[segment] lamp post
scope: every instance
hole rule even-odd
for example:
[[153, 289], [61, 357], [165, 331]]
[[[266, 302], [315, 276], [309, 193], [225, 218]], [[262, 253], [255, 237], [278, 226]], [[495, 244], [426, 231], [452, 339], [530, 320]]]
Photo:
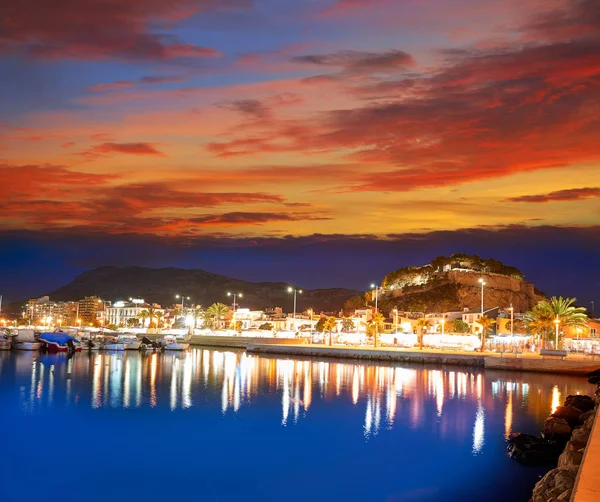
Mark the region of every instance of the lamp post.
[[296, 317], [297, 293], [301, 295], [303, 291], [300, 289], [295, 288], [290, 286], [289, 288], [288, 286], [288, 293], [293, 293], [293, 319], [297, 318]]
[[[483, 318], [484, 312], [484, 290], [485, 282], [483, 278], [479, 278], [479, 282], [481, 283], [481, 318]], [[483, 324], [482, 323], [481, 334], [481, 352], [485, 351], [484, 350], [485, 338], [485, 332]]]
[[395, 332], [397, 335], [398, 331], [398, 308], [396, 307], [394, 307], [393, 311], [395, 315]]
[[233, 293], [229, 292], [228, 291], [227, 296], [233, 297], [233, 314], [235, 314], [236, 310], [236, 298], [239, 297], [241, 298], [244, 295], [241, 293]]
[[[377, 314], [378, 310], [378, 293], [380, 288], [379, 285], [373, 284], [371, 284], [371, 288], [375, 289], [375, 314]], [[377, 346], [378, 327], [378, 323], [376, 321], [375, 323], [374, 344], [375, 349]]]
[[182, 295], [177, 294], [175, 297], [178, 299], [181, 299], [181, 313], [183, 317], [185, 317], [184, 304], [185, 299], [190, 300], [189, 296], [186, 297]]
[[443, 317], [441, 320], [441, 334], [444, 335], [445, 324], [445, 320]]
[[511, 337], [513, 336], [514, 332], [514, 308], [511, 302], [511, 305], [508, 310], [510, 311], [511, 315]]
[[310, 335], [311, 345], [313, 342], [313, 310], [311, 307], [308, 311], [310, 315]]
[[555, 350], [558, 350], [559, 332], [560, 319], [559, 318], [557, 314], [555, 321], [554, 319], [555, 329]]

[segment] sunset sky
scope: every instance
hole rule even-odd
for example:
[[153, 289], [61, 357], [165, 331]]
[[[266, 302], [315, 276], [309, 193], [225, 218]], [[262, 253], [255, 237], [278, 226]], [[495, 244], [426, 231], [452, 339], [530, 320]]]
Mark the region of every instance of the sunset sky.
[[600, 288], [600, 0], [70, 0], [20, 0], [2, 8], [0, 26], [0, 293], [11, 299], [45, 292], [71, 280], [76, 273], [98, 265], [192, 266], [249, 280], [283, 280], [311, 287], [341, 286], [364, 288], [390, 270], [454, 252], [474, 252], [516, 265], [546, 293], [575, 295], [588, 304]]

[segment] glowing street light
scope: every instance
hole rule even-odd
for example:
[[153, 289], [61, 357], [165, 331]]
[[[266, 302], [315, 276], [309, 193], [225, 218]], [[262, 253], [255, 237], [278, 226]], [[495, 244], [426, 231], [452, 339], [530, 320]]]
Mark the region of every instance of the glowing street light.
[[292, 286], [288, 287], [288, 293], [293, 293], [293, 319], [297, 318], [296, 317], [296, 310], [297, 300], [296, 296], [297, 294], [301, 294], [303, 293], [302, 289], [298, 289]]
[[[378, 303], [379, 289], [380, 289], [379, 285], [375, 284], [371, 284], [371, 288], [376, 290], [375, 291], [375, 314], [377, 314], [378, 310]], [[374, 343], [374, 347], [377, 347], [378, 325], [377, 321], [375, 323]]]
[[557, 313], [556, 318], [554, 321], [555, 327], [555, 349], [558, 350], [559, 334], [559, 326], [561, 321], [560, 320]]
[[514, 308], [511, 302], [511, 305], [508, 310], [510, 311], [511, 315], [511, 336], [513, 336], [514, 332]]
[[310, 315], [310, 335], [311, 345], [313, 342], [313, 313], [314, 313], [312, 308], [311, 307], [308, 311]]
[[227, 292], [227, 296], [232, 296], [233, 298], [233, 312], [235, 315], [236, 309], [236, 298], [239, 297], [239, 298], [243, 297], [243, 294], [241, 293], [235, 293]]
[[181, 307], [182, 315], [184, 315], [184, 301], [187, 300], [185, 299], [190, 300], [190, 297], [177, 294], [177, 295], [174, 296], [178, 299], [181, 299]]
[[444, 335], [445, 322], [445, 318], [442, 318], [441, 321], [441, 334]]

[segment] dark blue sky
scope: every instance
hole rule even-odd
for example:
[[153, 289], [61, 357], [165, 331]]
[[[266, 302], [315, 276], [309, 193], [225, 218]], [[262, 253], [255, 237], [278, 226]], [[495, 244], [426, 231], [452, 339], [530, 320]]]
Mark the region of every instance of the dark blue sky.
[[589, 306], [590, 300], [600, 301], [599, 227], [582, 228], [528, 227], [516, 226], [497, 230], [477, 229], [396, 236], [380, 239], [370, 236], [318, 235], [277, 239], [163, 239], [145, 236], [67, 235], [56, 233], [5, 233], [0, 235], [0, 293], [11, 301], [48, 292], [70, 281], [80, 272], [103, 265], [198, 268], [250, 281], [287, 281], [308, 288], [342, 287], [367, 289], [371, 282], [380, 280], [389, 271], [409, 265], [422, 265], [439, 255], [464, 252], [497, 259], [521, 269], [529, 280], [548, 295], [576, 296], [582, 305]]

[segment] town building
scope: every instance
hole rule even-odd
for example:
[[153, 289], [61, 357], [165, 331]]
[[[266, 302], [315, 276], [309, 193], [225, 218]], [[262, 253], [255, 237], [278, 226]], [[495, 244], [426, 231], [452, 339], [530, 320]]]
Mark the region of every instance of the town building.
[[136, 326], [142, 325], [147, 326], [151, 325], [153, 320], [148, 318], [144, 318], [143, 310], [149, 313], [154, 313], [154, 320], [156, 323], [165, 316], [165, 309], [162, 309], [160, 305], [156, 304], [150, 304], [141, 299], [133, 299], [129, 301], [119, 301], [114, 303], [106, 309], [106, 325], [115, 325], [119, 327]]
[[[481, 325], [476, 322], [482, 317], [482, 312], [480, 308], [477, 309], [467, 310], [466, 308], [462, 315], [462, 319], [465, 323], [469, 324], [471, 332], [481, 332]], [[496, 320], [498, 316], [500, 311], [499, 307], [494, 307], [490, 308], [484, 308], [483, 313], [488, 318]], [[495, 334], [495, 324], [491, 329]]]

